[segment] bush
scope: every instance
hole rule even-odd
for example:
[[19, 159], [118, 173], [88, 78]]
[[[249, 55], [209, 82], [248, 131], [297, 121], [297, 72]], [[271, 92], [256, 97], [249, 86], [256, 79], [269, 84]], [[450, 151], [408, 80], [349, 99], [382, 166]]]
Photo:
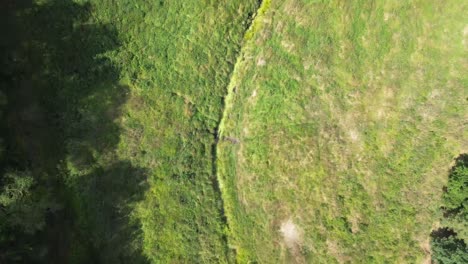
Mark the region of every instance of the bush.
[[458, 239], [456, 233], [448, 229], [440, 229], [434, 233], [441, 233], [441, 230], [446, 235], [438, 236], [433, 233], [433, 237], [431, 245], [433, 253], [432, 256], [433, 261], [440, 264], [452, 264], [468, 263], [468, 249], [463, 239]]
[[432, 239], [431, 245], [433, 253], [432, 256], [434, 262], [442, 264], [455, 263], [468, 263], [468, 248], [466, 244], [468, 237], [468, 229], [467, 225], [468, 215], [468, 154], [461, 154], [456, 160], [456, 164], [451, 170], [446, 188], [443, 197], [443, 204], [442, 209], [444, 216], [442, 223], [444, 227], [434, 231], [431, 235]]
[[452, 168], [446, 190], [444, 194], [444, 209], [453, 214], [462, 213], [466, 214], [468, 210], [468, 154], [463, 154], [458, 158], [457, 158], [455, 166]]

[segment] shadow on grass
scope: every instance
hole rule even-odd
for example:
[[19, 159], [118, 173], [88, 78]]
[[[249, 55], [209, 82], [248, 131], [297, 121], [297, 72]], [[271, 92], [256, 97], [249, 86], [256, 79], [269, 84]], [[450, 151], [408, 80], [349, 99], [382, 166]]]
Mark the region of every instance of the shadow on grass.
[[[131, 218], [132, 205], [139, 201], [147, 188], [145, 170], [134, 166], [128, 161], [118, 159], [114, 153], [121, 133], [120, 128], [116, 122], [122, 114], [122, 105], [128, 100], [129, 88], [119, 83], [119, 68], [109, 59], [108, 54], [115, 52], [121, 44], [116, 30], [112, 25], [99, 22], [91, 14], [93, 7], [90, 3], [78, 4], [70, 0], [51, 0], [45, 1], [7, 0], [0, 3], [3, 37], [0, 43], [0, 88], [7, 98], [6, 118], [1, 127], [6, 146], [7, 158], [1, 162], [3, 172], [5, 168], [32, 171], [37, 183], [33, 190], [46, 198], [62, 204], [61, 209], [44, 211], [47, 218], [47, 228], [30, 238], [35, 240], [26, 246], [19, 245], [23, 234], [18, 230], [7, 246], [21, 255], [22, 260], [31, 263], [145, 263], [147, 259], [141, 254], [140, 223]], [[16, 250], [20, 247], [32, 249], [28, 251]]]
[[136, 220], [131, 218], [133, 204], [141, 200], [147, 187], [146, 180], [147, 172], [143, 169], [135, 168], [127, 161], [115, 163], [109, 167], [96, 169], [91, 174], [83, 176], [70, 185], [74, 186], [77, 200], [75, 206], [79, 207], [80, 215], [80, 221], [76, 235], [81, 244], [88, 246], [74, 252], [79, 253], [86, 252], [81, 256], [76, 256], [80, 263], [147, 263], [145, 258], [141, 253], [142, 242], [139, 238], [140, 223]]

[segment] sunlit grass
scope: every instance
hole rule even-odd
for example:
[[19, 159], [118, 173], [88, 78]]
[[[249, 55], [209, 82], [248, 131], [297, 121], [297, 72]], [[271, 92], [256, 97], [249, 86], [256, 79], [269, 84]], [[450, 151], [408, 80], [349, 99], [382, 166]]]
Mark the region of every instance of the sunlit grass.
[[[230, 86], [236, 89], [228, 97], [227, 111], [221, 124], [223, 135], [239, 139], [239, 145], [224, 141], [218, 146], [219, 160], [218, 170], [222, 180], [226, 209], [231, 229], [231, 246], [237, 250], [239, 262], [255, 261], [270, 263], [297, 261], [305, 263], [362, 262], [417, 262], [428, 258], [429, 237], [442, 187], [451, 161], [466, 144], [462, 121], [466, 116], [466, 62], [461, 55], [467, 52], [462, 10], [467, 7], [456, 0], [437, 3], [388, 1], [323, 2], [319, 1], [271, 1], [269, 8], [256, 24], [263, 24], [243, 47], [242, 59], [238, 63]], [[288, 245], [279, 230], [290, 218], [304, 234], [297, 245]]]

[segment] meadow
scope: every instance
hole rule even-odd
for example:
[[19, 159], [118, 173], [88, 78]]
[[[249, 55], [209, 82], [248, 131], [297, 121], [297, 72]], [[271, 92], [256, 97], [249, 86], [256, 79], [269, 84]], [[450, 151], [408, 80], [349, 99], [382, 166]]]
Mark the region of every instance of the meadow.
[[439, 224], [442, 189], [454, 158], [467, 150], [467, 89], [466, 62], [467, 36], [464, 15], [467, 5], [460, 1], [273, 1], [264, 2], [262, 14], [255, 19], [230, 83], [225, 112], [220, 128], [221, 137], [237, 141], [223, 140], [218, 146], [218, 170], [230, 232], [230, 246], [236, 250], [238, 263], [431, 263], [430, 234]]

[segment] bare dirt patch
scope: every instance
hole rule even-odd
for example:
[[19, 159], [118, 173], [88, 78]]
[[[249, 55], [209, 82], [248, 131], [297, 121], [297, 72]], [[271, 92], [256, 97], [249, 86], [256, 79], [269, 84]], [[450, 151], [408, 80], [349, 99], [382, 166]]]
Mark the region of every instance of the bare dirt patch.
[[423, 250], [425, 254], [425, 256], [422, 263], [425, 264], [431, 264], [431, 253], [430, 240], [428, 237], [427, 239], [421, 242], [420, 241], [420, 246]]
[[262, 66], [266, 65], [266, 60], [262, 58], [259, 58], [257, 61], [257, 66]]
[[252, 93], [251, 97], [254, 98], [257, 96], [257, 90], [255, 89]]
[[294, 257], [295, 261], [295, 262], [299, 263], [303, 262], [303, 258], [300, 253], [300, 249], [302, 245], [303, 232], [302, 231], [291, 219], [287, 219], [289, 220], [283, 222], [280, 227], [280, 231], [282, 235], [284, 243], [289, 250], [290, 254]]
[[291, 219], [290, 219], [285, 222], [282, 223], [281, 226], [280, 230], [283, 236], [283, 238], [286, 244], [289, 248], [294, 248], [300, 245], [302, 235], [301, 234], [301, 233], [297, 227], [292, 221]]

